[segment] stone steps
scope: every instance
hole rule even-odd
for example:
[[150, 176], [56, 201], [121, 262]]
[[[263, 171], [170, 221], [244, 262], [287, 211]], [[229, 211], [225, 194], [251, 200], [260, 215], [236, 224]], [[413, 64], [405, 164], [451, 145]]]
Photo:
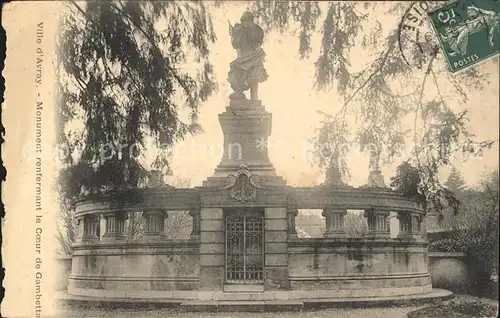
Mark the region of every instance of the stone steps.
[[181, 304], [181, 310], [191, 312], [277, 312], [288, 311], [297, 312], [302, 311], [304, 305], [302, 301], [286, 300], [280, 300], [264, 301], [260, 300], [256, 301], [214, 301], [188, 301]]
[[[283, 298], [288, 292], [271, 291], [250, 293], [246, 292], [240, 292], [218, 293], [212, 294], [212, 298], [204, 300], [188, 300], [161, 298], [128, 298], [94, 297], [69, 295], [65, 292], [57, 293], [56, 298], [60, 305], [68, 305], [72, 307], [99, 308], [111, 309], [116, 308], [126, 309], [149, 308], [179, 308], [184, 311], [194, 311], [198, 312], [207, 311], [245, 312], [286, 311], [300, 311], [315, 310], [325, 308], [359, 308], [400, 306], [432, 304], [453, 298], [453, 293], [449, 291], [440, 289], [433, 289], [430, 293], [414, 295], [383, 297], [361, 297], [339, 298], [316, 298], [289, 300]], [[217, 301], [214, 296], [222, 299]]]

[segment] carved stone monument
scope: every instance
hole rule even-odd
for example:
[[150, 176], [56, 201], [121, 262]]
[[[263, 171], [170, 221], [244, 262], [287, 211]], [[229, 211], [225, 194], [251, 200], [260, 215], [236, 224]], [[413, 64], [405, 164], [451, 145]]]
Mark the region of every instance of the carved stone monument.
[[[257, 98], [257, 85], [268, 78], [263, 66], [264, 53], [262, 49], [263, 31], [253, 21], [253, 15], [245, 11], [239, 24], [230, 27], [233, 47], [237, 49], [238, 57], [230, 65], [229, 80], [234, 91], [229, 104], [219, 118], [224, 137], [222, 157], [213, 174], [200, 186], [192, 188], [175, 188], [169, 185], [160, 171], [151, 171], [146, 187], [117, 194], [91, 194], [76, 202], [75, 215], [78, 220], [80, 235], [75, 243], [68, 293], [71, 297], [104, 298], [133, 298], [146, 301], [153, 299], [178, 300], [185, 309], [220, 301], [294, 301], [289, 306], [302, 309], [304, 299], [395, 297], [428, 294], [432, 289], [427, 263], [427, 244], [417, 238], [424, 212], [421, 206], [416, 202], [384, 187], [383, 178], [378, 169], [372, 169], [368, 188], [354, 188], [343, 183], [338, 165], [333, 164], [327, 169], [325, 183], [320, 187], [293, 187], [277, 174], [268, 156], [267, 139], [271, 134], [272, 118]], [[295, 220], [301, 209], [323, 210], [325, 229], [323, 238], [303, 239], [297, 235]], [[187, 210], [192, 218], [192, 231], [189, 239], [171, 239], [164, 219]], [[369, 234], [361, 238], [350, 238], [344, 226], [347, 210], [365, 210], [369, 228]], [[144, 236], [137, 242], [125, 235], [125, 218], [139, 211], [145, 223]], [[392, 240], [387, 222], [391, 211], [398, 211], [400, 236]], [[105, 234], [100, 235], [98, 220], [103, 217]], [[250, 100], [244, 97], [245, 90], [250, 90]]]

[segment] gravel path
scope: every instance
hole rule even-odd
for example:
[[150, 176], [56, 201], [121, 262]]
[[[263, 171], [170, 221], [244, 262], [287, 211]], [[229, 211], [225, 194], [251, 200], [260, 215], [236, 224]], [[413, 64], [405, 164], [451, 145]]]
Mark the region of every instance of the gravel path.
[[304, 318], [373, 318], [377, 317], [392, 318], [405, 318], [408, 313], [420, 307], [394, 307], [392, 308], [347, 309], [329, 309], [314, 311], [309, 311], [298, 313], [287, 312], [273, 313], [248, 313], [244, 312], [214, 313], [201, 313], [181, 312], [173, 310], [164, 309], [158, 310], [115, 310], [111, 311], [95, 310], [90, 309], [86, 310], [81, 309], [77, 310], [62, 310], [57, 317], [69, 317], [67, 318], [78, 317], [131, 318], [154, 317], [183, 318], [256, 318], [262, 317], [277, 318], [299, 317]]

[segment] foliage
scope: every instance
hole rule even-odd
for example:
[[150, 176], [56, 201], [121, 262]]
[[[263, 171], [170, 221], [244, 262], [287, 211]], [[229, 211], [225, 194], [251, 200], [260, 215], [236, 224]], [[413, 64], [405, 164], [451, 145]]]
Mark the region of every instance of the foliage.
[[142, 238], [144, 233], [145, 219], [143, 216], [143, 212], [141, 211], [139, 212], [129, 212], [127, 216], [128, 218], [127, 235], [129, 238], [133, 240], [137, 240]]
[[[187, 239], [190, 235], [192, 227], [192, 218], [189, 214], [189, 211], [168, 211], [165, 223], [164, 233], [168, 239]], [[142, 212], [133, 212], [128, 214], [128, 221], [127, 234], [131, 239], [136, 240], [143, 237], [145, 224], [145, 219]], [[180, 188], [187, 188], [191, 186], [191, 177], [187, 178], [174, 177], [172, 181], [171, 179], [172, 186]]]
[[65, 255], [72, 255], [72, 244], [76, 237], [76, 227], [74, 215], [74, 211], [71, 200], [60, 195], [61, 199], [59, 200], [58, 221], [57, 227], [56, 238], [59, 244], [59, 248], [58, 253]]
[[60, 246], [60, 252], [65, 255], [70, 255], [72, 252], [72, 244], [76, 237], [76, 227], [74, 215], [74, 199], [78, 196], [82, 184], [85, 184], [86, 180], [84, 171], [80, 170], [81, 166], [80, 165], [73, 167], [65, 167], [59, 171], [59, 179], [57, 184], [58, 200], [59, 205], [57, 230], [56, 237]]
[[441, 239], [436, 241], [429, 243], [428, 247], [428, 251], [431, 252], [466, 252], [466, 247], [460, 242], [454, 239]]
[[480, 290], [482, 286], [486, 286], [490, 283], [491, 275], [498, 274], [499, 225], [499, 210], [498, 199], [499, 195], [498, 178], [498, 170], [494, 170], [487, 178], [480, 189], [475, 192], [474, 199], [472, 195], [464, 201], [463, 212], [455, 217], [451, 222], [452, 232], [451, 239], [442, 239], [432, 243], [428, 246], [430, 251], [461, 251], [465, 253], [467, 257], [466, 261], [470, 268], [473, 275], [473, 279], [474, 287]]
[[[427, 49], [427, 63], [421, 68], [409, 66], [400, 51], [399, 21], [391, 26], [372, 14], [376, 4], [368, 2], [279, 2], [255, 1], [253, 8], [263, 25], [272, 30], [298, 32], [299, 42], [299, 53], [302, 58], [311, 56], [311, 36], [319, 27], [321, 34], [321, 47], [316, 59], [316, 87], [321, 90], [334, 90], [345, 100], [339, 110], [332, 114], [322, 113], [323, 119], [312, 141], [314, 145], [313, 153], [319, 167], [337, 166], [346, 179], [349, 175], [346, 163], [346, 157], [352, 149], [358, 147], [370, 155], [370, 168], [377, 171], [380, 165], [389, 163], [402, 156], [404, 150], [411, 146], [413, 150], [405, 161], [415, 167], [420, 179], [412, 195], [427, 200], [426, 204], [437, 210], [444, 208], [440, 198], [454, 206], [458, 211], [458, 204], [451, 192], [441, 185], [438, 176], [439, 169], [448, 164], [452, 155], [458, 151], [468, 155], [477, 155], [494, 143], [490, 141], [478, 141], [468, 132], [466, 111], [459, 109], [467, 100], [467, 86], [481, 89], [488, 80], [488, 75], [478, 72], [477, 67], [453, 77], [444, 67], [444, 60], [437, 47], [431, 44]], [[386, 4], [377, 4], [376, 9], [380, 17], [387, 15], [403, 17], [405, 11], [412, 3], [391, 2]], [[350, 64], [356, 50], [373, 53], [360, 71]], [[436, 91], [435, 97], [426, 96], [425, 91]], [[413, 127], [408, 128], [407, 121], [413, 121]], [[413, 145], [409, 144], [410, 137]]]
[[[75, 170], [69, 168], [60, 170], [59, 195], [60, 205], [56, 237], [59, 243], [61, 253], [67, 255], [71, 255], [73, 250], [72, 245], [76, 238], [77, 231], [76, 226], [74, 199], [77, 195], [79, 175], [74, 174]], [[192, 217], [189, 215], [189, 211], [169, 211], [168, 215], [165, 222], [165, 234], [168, 239], [188, 239], [191, 232], [192, 226]], [[126, 231], [128, 237], [133, 240], [137, 240], [143, 237], [145, 226], [145, 221], [142, 210], [138, 212], [128, 212]], [[190, 187], [192, 176], [186, 178], [176, 177], [171, 180], [172, 186], [186, 188]], [[125, 197], [134, 201], [140, 200], [142, 190], [130, 191]], [[99, 223], [97, 232], [102, 231]], [[122, 190], [119, 196], [120, 198], [124, 197]], [[112, 196], [118, 192], [108, 192]], [[73, 192], [68, 191], [73, 188]], [[67, 185], [74, 185], [72, 187]]]
[[441, 317], [446, 318], [462, 317], [464, 318], [475, 317], [495, 317], [497, 313], [497, 308], [489, 303], [476, 299], [469, 300], [455, 299], [454, 300], [443, 302], [439, 304], [422, 308], [412, 312], [407, 315], [408, 318]]
[[361, 238], [365, 236], [368, 232], [368, 225], [366, 219], [363, 215], [363, 213], [348, 213], [344, 217], [344, 225], [346, 233], [348, 238]]
[[[146, 138], [152, 138], [160, 150], [166, 150], [189, 133], [195, 133], [200, 130], [197, 121], [199, 106], [216, 88], [209, 59], [208, 44], [215, 40], [210, 17], [203, 2], [136, 2], [130, 1], [80, 2], [70, 1], [60, 27], [58, 43], [59, 63], [58, 67], [59, 111], [58, 143], [67, 149], [64, 163], [85, 176], [82, 184], [95, 191], [100, 191], [102, 187], [113, 189], [136, 186], [145, 180], [145, 170], [139, 159], [144, 150]], [[169, 170], [168, 151], [158, 151], [158, 155], [152, 166]], [[188, 124], [180, 119], [179, 111], [181, 103], [190, 110]], [[182, 64], [194, 59], [198, 67], [191, 72], [182, 71]], [[80, 131], [73, 129], [76, 120], [85, 126]], [[161, 30], [162, 23], [167, 30]]]
[[[89, 2], [84, 5], [72, 1], [61, 25], [59, 42], [59, 123], [58, 143], [68, 148], [65, 162], [81, 176], [82, 184], [94, 191], [138, 186], [145, 178], [144, 168], [138, 159], [144, 151], [146, 137], [152, 137], [160, 151], [152, 166], [169, 170], [168, 149], [189, 133], [195, 133], [201, 129], [196, 122], [200, 105], [216, 88], [209, 59], [208, 45], [215, 40], [209, 13], [204, 2], [144, 2], [122, 1]], [[350, 150], [358, 147], [371, 155], [370, 169], [375, 170], [401, 156], [412, 138], [413, 150], [401, 166], [410, 165], [412, 169], [399, 169], [395, 184], [427, 207], [439, 210], [448, 205], [458, 211], [458, 204], [452, 193], [440, 184], [438, 173], [441, 167], [449, 164], [450, 158], [456, 151], [475, 155], [492, 145], [492, 141], [476, 141], [468, 131], [467, 112], [459, 108], [467, 101], [467, 86], [481, 89], [488, 80], [487, 75], [474, 68], [453, 77], [443, 66], [443, 58], [433, 45], [427, 52], [429, 59], [423, 69], [410, 68], [399, 50], [399, 21], [390, 26], [379, 18], [388, 15], [401, 17], [410, 4], [403, 2], [377, 3], [376, 9], [380, 17], [373, 15], [375, 4], [370, 2], [262, 1], [253, 1], [251, 7], [263, 28], [298, 34], [298, 51], [301, 58], [312, 57], [312, 35], [321, 34], [320, 49], [315, 58], [316, 88], [320, 90], [334, 90], [344, 101], [337, 113], [324, 115], [313, 142], [316, 161], [321, 168], [336, 166], [346, 178], [349, 174], [345, 158]], [[359, 50], [370, 53], [361, 69], [354, 68], [351, 62]], [[179, 103], [185, 103], [190, 111], [189, 123], [182, 122], [179, 115]], [[195, 71], [183, 72], [181, 66], [192, 58], [198, 63]], [[107, 151], [115, 150], [116, 154], [109, 160], [102, 160], [103, 148]], [[71, 130], [74, 121], [84, 122], [83, 131]], [[435, 91], [434, 96], [426, 95], [425, 91]], [[409, 180], [411, 184], [403, 185], [401, 180]], [[217, 1], [212, 5], [223, 6], [223, 2]], [[411, 174], [408, 178], [403, 176], [404, 170]], [[413, 128], [407, 125], [409, 120], [413, 121]], [[166, 29], [160, 30], [162, 22]]]
[[397, 171], [395, 176], [391, 178], [391, 186], [394, 187], [405, 196], [416, 199], [419, 202], [425, 203], [425, 199], [419, 191], [419, 185], [421, 181], [420, 175], [418, 169], [414, 167], [408, 162], [404, 162], [398, 166]]
[[456, 167], [453, 167], [448, 178], [444, 184], [444, 186], [452, 192], [454, 193], [458, 193], [458, 192], [463, 190], [466, 186], [464, 181], [459, 171]]
[[[168, 213], [165, 222], [165, 227], [164, 232], [167, 239], [187, 239], [190, 237], [192, 226], [192, 218], [189, 214], [189, 211], [168, 211]], [[128, 213], [128, 221], [127, 234], [130, 239], [135, 240], [141, 239], [144, 235], [145, 223], [145, 219], [142, 212]]]
[[192, 228], [192, 218], [189, 214], [189, 211], [172, 211], [168, 216], [166, 220], [165, 229], [165, 234], [168, 239], [189, 239]]
[[[201, 131], [197, 121], [199, 106], [216, 89], [209, 57], [208, 45], [215, 40], [210, 17], [203, 2], [133, 2], [129, 1], [81, 2], [69, 1], [60, 25], [58, 44], [57, 86], [58, 106], [57, 144], [64, 150], [62, 158], [63, 167], [59, 177], [60, 222], [57, 237], [65, 253], [70, 253], [75, 234], [73, 200], [80, 194], [139, 187], [144, 184], [148, 174], [140, 161], [147, 137], [153, 139], [159, 152], [151, 166], [169, 171], [168, 149], [187, 134]], [[137, 237], [143, 225], [140, 213], [132, 215], [129, 224], [132, 237]], [[188, 122], [181, 120], [179, 113], [181, 104], [186, 106], [189, 111]], [[193, 60], [198, 64], [196, 68], [188, 72], [182, 70], [183, 64]], [[163, 22], [166, 30], [160, 29]]]

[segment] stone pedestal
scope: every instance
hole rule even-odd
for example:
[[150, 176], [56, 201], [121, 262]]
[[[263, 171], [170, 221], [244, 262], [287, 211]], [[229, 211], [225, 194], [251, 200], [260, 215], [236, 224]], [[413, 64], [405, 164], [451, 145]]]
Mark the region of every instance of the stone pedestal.
[[157, 210], [148, 210], [143, 212], [143, 216], [145, 219], [145, 228], [143, 238], [146, 239], [163, 239], [165, 235], [164, 229], [165, 223], [165, 218], [167, 217], [167, 213], [164, 211], [159, 209]]
[[288, 225], [287, 233], [289, 237], [293, 238], [297, 238], [296, 224], [295, 221], [297, 214], [298, 216], [298, 211], [297, 209], [293, 207], [289, 207], [287, 211], [287, 227]]
[[103, 240], [120, 240], [128, 238], [125, 232], [125, 225], [126, 213], [122, 212], [111, 212], [103, 215], [105, 219], [106, 223], [106, 230], [103, 236]]
[[267, 142], [271, 132], [271, 114], [266, 112], [260, 101], [238, 100], [233, 100], [227, 108], [225, 112], [219, 115], [219, 119], [223, 132], [224, 138], [222, 159], [215, 171], [215, 176], [226, 176], [236, 170], [239, 165], [244, 164], [253, 172], [260, 175], [276, 176], [276, 173], [269, 159], [268, 153]]
[[324, 233], [324, 237], [333, 238], [342, 238], [346, 237], [346, 234], [344, 224], [344, 217], [347, 212], [345, 209], [339, 209], [325, 208], [322, 213], [325, 218], [326, 225], [326, 229]]
[[368, 187], [381, 188], [386, 188], [384, 178], [380, 170], [373, 170], [375, 171], [371, 171], [368, 178], [368, 184], [367, 182]]
[[76, 234], [76, 239], [77, 241], [81, 241], [84, 233], [84, 216], [77, 216], [76, 219], [76, 230], [75, 228]]
[[346, 186], [342, 179], [342, 175], [338, 166], [334, 165], [332, 165], [327, 168], [326, 173], [324, 186], [333, 186], [335, 187], [340, 186]]
[[190, 235], [190, 238], [194, 240], [199, 240], [200, 238], [200, 222], [201, 218], [200, 213], [200, 209], [194, 209], [190, 211], [189, 214], [192, 218], [192, 231]]
[[379, 210], [373, 209], [369, 209], [371, 210], [366, 210], [364, 215], [367, 219], [368, 227], [369, 231], [367, 235], [368, 238], [386, 239], [390, 239], [390, 232], [389, 221], [390, 211]]

